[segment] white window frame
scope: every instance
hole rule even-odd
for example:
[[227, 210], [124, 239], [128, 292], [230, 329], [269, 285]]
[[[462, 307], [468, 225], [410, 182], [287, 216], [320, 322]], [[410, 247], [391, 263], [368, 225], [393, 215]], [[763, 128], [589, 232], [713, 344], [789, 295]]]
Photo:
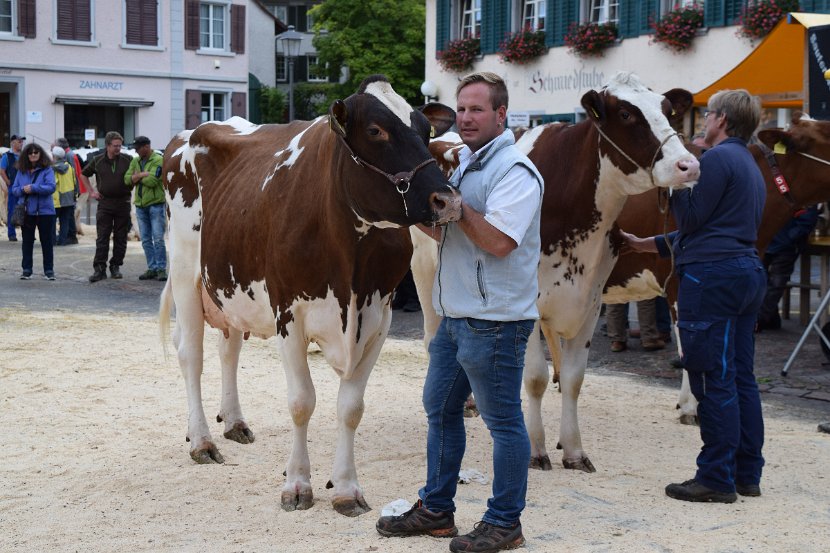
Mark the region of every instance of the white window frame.
[[586, 14], [585, 21], [600, 24], [611, 23], [619, 24], [620, 6], [620, 0], [586, 0], [585, 6]]
[[[546, 4], [548, 0], [521, 0], [515, 3], [516, 7], [516, 12], [514, 16], [514, 21], [516, 21], [516, 27], [513, 31], [523, 30], [529, 26], [531, 30], [537, 31], [545, 29], [547, 23], [546, 18]], [[530, 17], [526, 15], [528, 11], [532, 11]], [[541, 20], [543, 26], [539, 26]]]
[[0, 37], [5, 38], [16, 37], [18, 30], [17, 19], [18, 0], [0, 0], [0, 1], [5, 2], [9, 2], [10, 8], [10, 28], [8, 31], [4, 31], [0, 30]]
[[[200, 122], [203, 123], [207, 121], [223, 121], [228, 118], [229, 108], [230, 94], [224, 91], [208, 90], [201, 90], [200, 107]], [[206, 119], [205, 110], [205, 95], [209, 95], [208, 107], [209, 113]], [[222, 118], [215, 118], [217, 108], [222, 110]], [[220, 96], [221, 106], [217, 106], [216, 102], [217, 96]]]
[[457, 29], [458, 33], [457, 38], [480, 38], [481, 34], [482, 0], [459, 0], [457, 5], [458, 21]]
[[659, 15], [662, 16], [676, 8], [680, 8], [694, 5], [695, 4], [699, 4], [702, 8], [703, 4], [703, 0], [660, 0], [659, 7]]
[[[50, 41], [52, 44], [97, 47], [101, 46], [97, 43], [96, 36], [96, 4], [95, 0], [90, 0], [90, 39], [88, 42], [84, 41], [57, 39], [57, 17], [52, 17], [52, 31]], [[58, 14], [57, 0], [52, 0], [52, 14]]]
[[[288, 82], [288, 75], [289, 71], [288, 64], [288, 58], [285, 56], [277, 55], [275, 60], [276, 82]], [[281, 74], [280, 69], [283, 69]]]
[[126, 4], [127, 0], [122, 0], [122, 41], [121, 48], [126, 49], [161, 51], [165, 50], [162, 44], [162, 6], [160, 0], [156, 0], [157, 6], [157, 43], [155, 46], [145, 45], [131, 44], [127, 42], [126, 33], [127, 35], [127, 15]]
[[[316, 55], [307, 55], [307, 82], [322, 83], [328, 82], [327, 74], [321, 75], [316, 75], [312, 76], [312, 66], [319, 64], [319, 57]], [[328, 69], [328, 64], [326, 64], [324, 69]]]
[[[199, 51], [204, 52], [230, 52], [230, 24], [231, 26], [230, 4], [230, 0], [212, 0], [208, 1], [201, 1], [199, 5]], [[213, 37], [215, 33], [213, 29], [213, 24], [214, 18], [210, 16], [209, 20], [211, 23], [208, 34], [209, 40], [209, 46], [202, 45], [202, 8], [206, 6], [210, 8], [211, 13], [217, 9], [221, 10], [223, 15], [222, 34], [223, 47], [217, 47], [213, 45]]]

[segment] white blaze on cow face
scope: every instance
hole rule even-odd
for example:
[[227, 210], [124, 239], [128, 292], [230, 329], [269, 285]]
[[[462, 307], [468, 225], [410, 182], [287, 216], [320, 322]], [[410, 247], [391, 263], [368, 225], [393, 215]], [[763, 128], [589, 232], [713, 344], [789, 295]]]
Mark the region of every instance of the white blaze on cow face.
[[[620, 72], [616, 74], [606, 88], [610, 94], [637, 107], [646, 119], [654, 136], [662, 145], [662, 159], [656, 162], [653, 172], [655, 182], [658, 186], [676, 188], [693, 187], [699, 175], [699, 165], [695, 157], [684, 147], [683, 143], [664, 115], [662, 107], [665, 97], [650, 90], [633, 74]], [[643, 170], [644, 179], [629, 179], [625, 184], [624, 194], [631, 195], [641, 193], [653, 187], [651, 179]], [[681, 171], [678, 166], [679, 161], [688, 165], [688, 171]], [[625, 151], [625, 144], [618, 145]]]
[[390, 83], [383, 81], [375, 81], [366, 86], [365, 93], [374, 96], [382, 103], [404, 123], [409, 128], [412, 124], [411, 115], [414, 110], [403, 98], [394, 91]]

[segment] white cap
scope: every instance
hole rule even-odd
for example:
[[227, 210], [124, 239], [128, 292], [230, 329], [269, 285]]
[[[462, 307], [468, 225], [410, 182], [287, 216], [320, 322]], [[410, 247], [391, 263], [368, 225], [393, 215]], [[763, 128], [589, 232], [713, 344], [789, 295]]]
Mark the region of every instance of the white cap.
[[63, 148], [61, 148], [57, 146], [56, 146], [52, 148], [52, 155], [55, 160], [61, 159], [65, 159], [66, 154]]

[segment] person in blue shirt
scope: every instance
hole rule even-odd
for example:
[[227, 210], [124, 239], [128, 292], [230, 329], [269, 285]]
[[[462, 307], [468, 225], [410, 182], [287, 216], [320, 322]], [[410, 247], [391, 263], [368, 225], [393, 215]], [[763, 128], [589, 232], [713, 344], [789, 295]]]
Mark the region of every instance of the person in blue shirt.
[[0, 157], [0, 186], [7, 195], [7, 229], [9, 241], [17, 241], [16, 231], [15, 226], [11, 224], [12, 214], [17, 203], [17, 197], [10, 193], [11, 188], [14, 182], [17, 172], [17, 165], [18, 161], [25, 137], [21, 135], [12, 135], [10, 141], [10, 149]]
[[759, 496], [763, 459], [764, 428], [759, 392], [754, 375], [754, 326], [766, 289], [766, 274], [755, 247], [765, 199], [765, 182], [746, 145], [760, 122], [760, 101], [744, 90], [723, 90], [711, 96], [704, 120], [705, 140], [709, 148], [700, 159], [701, 176], [696, 186], [675, 193], [671, 200], [671, 208], [679, 229], [669, 235], [669, 246], [662, 236], [643, 238], [624, 233], [628, 247], [633, 251], [658, 253], [667, 257], [673, 248], [679, 281], [678, 302], [678, 325], [684, 361], [692, 392], [699, 403], [698, 414], [703, 445], [697, 458], [697, 471], [693, 479], [668, 485], [664, 491], [669, 497], [686, 501], [733, 503], [740, 495]]
[[777, 330], [781, 328], [781, 319], [778, 309], [778, 304], [785, 290], [793, 271], [796, 260], [805, 246], [818, 221], [819, 211], [818, 206], [810, 206], [793, 217], [773, 238], [766, 250], [763, 260], [768, 276], [766, 293], [758, 315], [756, 331], [768, 330]]

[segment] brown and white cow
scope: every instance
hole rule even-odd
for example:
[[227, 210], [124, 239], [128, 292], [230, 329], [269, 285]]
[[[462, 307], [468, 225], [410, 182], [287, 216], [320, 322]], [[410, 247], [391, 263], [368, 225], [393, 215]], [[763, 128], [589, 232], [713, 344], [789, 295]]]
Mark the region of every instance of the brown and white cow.
[[220, 123], [206, 123], [176, 136], [165, 150], [164, 175], [170, 213], [170, 276], [162, 296], [160, 317], [163, 324], [169, 320], [171, 298], [176, 308], [174, 340], [188, 395], [190, 456], [198, 463], [224, 462], [206, 422], [201, 396], [204, 322], [222, 331], [220, 346], [223, 390], [218, 420], [225, 423], [225, 437], [246, 444], [255, 439], [242, 414], [236, 386], [237, 366], [242, 340], [250, 334], [264, 338], [276, 336], [286, 375], [289, 409], [295, 429], [281, 499], [283, 510], [308, 509], [313, 504], [306, 428], [315, 406], [315, 392], [306, 357], [309, 344], [315, 342], [341, 380], [337, 403], [338, 437], [331, 481], [334, 509], [352, 517], [370, 510], [358, 482], [354, 459], [354, 434], [363, 413], [365, 385], [391, 324], [390, 294], [406, 272], [412, 250], [407, 227], [415, 223], [442, 224], [460, 217], [460, 200], [426, 149], [431, 130], [443, 133], [454, 120], [452, 109], [436, 104], [414, 111], [381, 75], [365, 79], [356, 94], [332, 104], [329, 115], [309, 122], [257, 126], [237, 117]]
[[[591, 337], [599, 314], [602, 289], [618, 255], [619, 239], [611, 232], [627, 197], [656, 187], [681, 187], [694, 185], [699, 175], [699, 166], [670, 125], [669, 118], [680, 117], [693, 103], [689, 91], [674, 89], [663, 95], [650, 91], [633, 74], [619, 73], [601, 91], [588, 91], [581, 99], [589, 119], [577, 124], [548, 124], [531, 129], [522, 135], [516, 144], [535, 164], [545, 180], [541, 225], [542, 249], [539, 271], [540, 297], [538, 301], [541, 328], [548, 342], [554, 365], [560, 368], [563, 402], [559, 444], [564, 448], [563, 463], [565, 467], [593, 472], [594, 468], [582, 447], [577, 418], [577, 400], [585, 372]], [[549, 373], [540, 338], [528, 342], [523, 380], [529, 397], [526, 419], [532, 450], [531, 467], [550, 469], [541, 414], [541, 400], [548, 383]], [[414, 274], [430, 264], [421, 261], [417, 248], [412, 262]], [[427, 294], [419, 290], [422, 305], [431, 305]], [[435, 320], [426, 320], [432, 311], [425, 308], [425, 325], [435, 325]], [[430, 280], [428, 276], [415, 275], [416, 284]], [[426, 328], [425, 335], [431, 338], [434, 328]]]
[[[781, 144], [774, 158], [789, 187], [788, 195], [781, 193], [775, 183], [772, 170], [764, 151], [757, 145], [750, 145], [750, 150], [764, 177], [766, 184], [766, 201], [756, 244], [761, 255], [774, 236], [787, 222], [798, 208], [821, 202], [830, 201], [830, 122], [813, 120], [796, 111], [788, 130], [772, 129], [761, 130], [757, 137], [770, 150], [775, 151], [776, 144]], [[677, 283], [675, 278], [668, 279], [671, 271], [671, 262], [654, 254], [633, 254], [620, 257], [606, 284], [603, 299], [606, 303], [619, 303], [650, 298], [660, 294], [665, 282], [667, 299], [673, 305], [677, 295]], [[677, 228], [670, 217], [666, 226], [664, 215], [657, 214], [657, 190], [629, 198], [617, 221], [619, 228], [639, 236], [657, 235]], [[682, 387], [678, 403], [681, 423], [695, 424], [697, 403], [689, 389], [687, 376], [684, 370]]]

